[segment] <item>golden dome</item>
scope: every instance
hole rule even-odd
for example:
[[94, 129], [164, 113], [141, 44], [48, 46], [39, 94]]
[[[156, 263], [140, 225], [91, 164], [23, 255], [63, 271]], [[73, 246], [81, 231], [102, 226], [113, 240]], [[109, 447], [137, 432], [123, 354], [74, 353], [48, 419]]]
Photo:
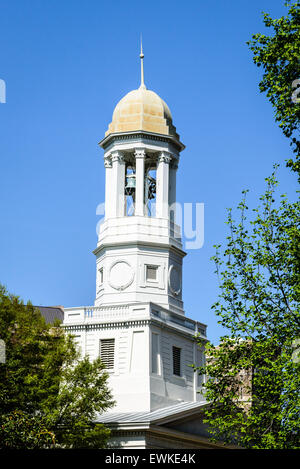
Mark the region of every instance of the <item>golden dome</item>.
[[121, 99], [115, 108], [112, 119], [105, 136], [115, 133], [121, 132], [142, 131], [166, 135], [171, 135], [179, 139], [176, 129], [172, 123], [172, 115], [166, 103], [154, 92], [147, 89], [143, 83], [139, 88], [130, 92]]

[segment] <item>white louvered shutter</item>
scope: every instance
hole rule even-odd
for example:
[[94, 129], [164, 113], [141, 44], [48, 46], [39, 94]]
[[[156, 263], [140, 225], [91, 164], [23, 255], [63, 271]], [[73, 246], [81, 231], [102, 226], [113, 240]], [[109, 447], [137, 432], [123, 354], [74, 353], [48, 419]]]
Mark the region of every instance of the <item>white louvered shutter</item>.
[[181, 376], [181, 349], [177, 347], [173, 346], [173, 374], [179, 376]]
[[114, 361], [115, 343], [115, 339], [101, 339], [100, 342], [100, 357], [103, 363], [107, 369], [113, 369], [114, 367]]

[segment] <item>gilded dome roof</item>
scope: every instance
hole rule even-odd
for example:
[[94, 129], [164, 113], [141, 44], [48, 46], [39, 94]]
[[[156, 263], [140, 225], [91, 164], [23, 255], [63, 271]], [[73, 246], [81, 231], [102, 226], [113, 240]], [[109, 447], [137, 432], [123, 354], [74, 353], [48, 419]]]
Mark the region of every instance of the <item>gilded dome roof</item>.
[[173, 126], [171, 113], [166, 103], [154, 92], [147, 89], [143, 83], [139, 88], [128, 93], [119, 101], [113, 113], [112, 120], [105, 135], [106, 136], [111, 134], [120, 132], [143, 131], [160, 134], [173, 136], [179, 140], [179, 136], [176, 132], [176, 128]]

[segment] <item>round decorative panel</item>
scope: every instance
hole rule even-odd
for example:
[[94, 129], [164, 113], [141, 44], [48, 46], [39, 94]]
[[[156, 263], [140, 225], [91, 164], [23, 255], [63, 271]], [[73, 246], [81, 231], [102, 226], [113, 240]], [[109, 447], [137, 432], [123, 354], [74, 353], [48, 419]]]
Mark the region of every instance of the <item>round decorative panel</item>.
[[134, 276], [134, 272], [132, 268], [128, 262], [124, 260], [120, 260], [113, 263], [110, 268], [109, 277], [109, 283], [111, 287], [117, 290], [121, 291], [125, 289], [133, 282]]
[[181, 277], [179, 268], [173, 265], [171, 265], [169, 269], [169, 286], [172, 293], [177, 296], [178, 295], [180, 294], [181, 290]]

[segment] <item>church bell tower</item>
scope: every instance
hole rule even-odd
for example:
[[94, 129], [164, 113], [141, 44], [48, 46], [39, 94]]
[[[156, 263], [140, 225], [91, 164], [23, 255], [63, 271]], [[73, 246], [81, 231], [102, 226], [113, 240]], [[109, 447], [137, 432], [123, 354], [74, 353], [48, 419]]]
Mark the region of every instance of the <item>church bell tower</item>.
[[181, 152], [184, 148], [173, 124], [171, 113], [166, 103], [154, 92], [147, 89], [144, 83], [143, 53], [141, 48], [141, 82], [139, 88], [130, 92], [118, 102], [114, 110], [111, 122], [100, 145], [104, 151], [105, 181], [105, 217], [99, 231], [97, 246], [94, 252], [96, 259], [96, 296], [94, 305], [74, 308], [65, 308], [64, 327], [74, 334], [82, 354], [87, 355], [92, 359], [100, 356], [109, 374], [109, 383], [116, 401], [115, 412], [147, 412], [182, 403], [202, 401], [202, 378], [192, 371], [192, 364], [200, 365], [205, 357], [203, 351], [196, 343], [196, 336], [206, 337], [206, 326], [185, 316], [182, 295], [182, 264], [185, 253], [182, 248], [180, 229], [176, 224], [176, 177]]
[[130, 92], [118, 103], [113, 113], [112, 121], [100, 145], [104, 150], [105, 180], [105, 222], [101, 225], [97, 248], [95, 254], [97, 259], [96, 306], [133, 302], [151, 301], [179, 314], [184, 315], [182, 297], [182, 260], [185, 255], [182, 249], [179, 227], [175, 223], [176, 199], [176, 177], [180, 154], [184, 147], [180, 140], [172, 121], [172, 115], [166, 103], [155, 93], [147, 89], [144, 83], [143, 62], [144, 55], [141, 50], [141, 84], [138, 89]]

